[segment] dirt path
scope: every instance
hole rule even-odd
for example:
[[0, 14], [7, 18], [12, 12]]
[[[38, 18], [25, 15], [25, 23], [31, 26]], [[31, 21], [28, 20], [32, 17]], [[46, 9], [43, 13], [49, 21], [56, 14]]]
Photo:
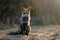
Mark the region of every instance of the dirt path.
[[13, 28], [8, 30], [4, 30], [0, 31], [0, 40], [60, 40], [60, 27], [58, 26], [54, 26], [56, 27], [49, 28], [37, 29], [32, 29], [32, 30], [29, 36], [23, 35], [7, 35], [5, 34], [12, 31], [16, 31], [17, 29], [18, 28]]

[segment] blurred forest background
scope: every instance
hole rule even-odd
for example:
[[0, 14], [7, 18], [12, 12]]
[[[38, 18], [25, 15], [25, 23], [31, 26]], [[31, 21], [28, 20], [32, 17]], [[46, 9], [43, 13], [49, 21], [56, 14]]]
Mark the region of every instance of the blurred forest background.
[[[2, 23], [6, 24], [6, 20], [10, 20], [11, 21], [7, 23], [11, 24], [9, 23], [13, 24], [15, 19], [13, 19], [17, 17], [18, 21], [19, 19], [20, 14], [21, 10], [21, 6], [22, 7], [28, 8], [26, 7], [31, 6], [32, 7], [31, 11], [32, 21], [33, 26], [34, 24], [39, 25], [59, 25], [60, 23], [60, 0], [0, 0], [0, 25]], [[6, 19], [9, 17], [10, 17], [10, 19]]]

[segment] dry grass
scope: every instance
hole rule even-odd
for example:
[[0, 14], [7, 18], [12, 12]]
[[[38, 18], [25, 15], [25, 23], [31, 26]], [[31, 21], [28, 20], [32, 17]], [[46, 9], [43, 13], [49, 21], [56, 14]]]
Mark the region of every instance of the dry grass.
[[[60, 28], [58, 26], [52, 27], [52, 28], [46, 28], [44, 29], [44, 28], [43, 29], [32, 29], [32, 30], [29, 36], [26, 36], [26, 35], [6, 35], [6, 34], [1, 34], [1, 31], [0, 31], [0, 40], [60, 40]], [[5, 31], [7, 33], [8, 31]], [[4, 31], [4, 30], [3, 31]], [[9, 30], [10, 31], [10, 30]]]

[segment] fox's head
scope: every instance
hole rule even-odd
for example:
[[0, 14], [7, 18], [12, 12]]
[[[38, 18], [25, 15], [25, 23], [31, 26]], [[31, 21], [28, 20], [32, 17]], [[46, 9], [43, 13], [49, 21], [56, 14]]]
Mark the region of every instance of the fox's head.
[[21, 9], [21, 13], [24, 14], [29, 14], [31, 10], [31, 7], [26, 8], [22, 7]]

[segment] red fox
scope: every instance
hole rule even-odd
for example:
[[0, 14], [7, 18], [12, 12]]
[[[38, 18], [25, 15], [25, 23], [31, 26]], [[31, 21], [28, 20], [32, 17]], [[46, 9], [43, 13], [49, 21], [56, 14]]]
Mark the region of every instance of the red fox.
[[30, 8], [26, 8], [22, 7], [20, 19], [20, 28], [17, 30], [19, 30], [21, 34], [25, 34], [28, 35], [30, 33], [31, 29], [30, 23], [31, 19], [30, 12], [31, 9]]

